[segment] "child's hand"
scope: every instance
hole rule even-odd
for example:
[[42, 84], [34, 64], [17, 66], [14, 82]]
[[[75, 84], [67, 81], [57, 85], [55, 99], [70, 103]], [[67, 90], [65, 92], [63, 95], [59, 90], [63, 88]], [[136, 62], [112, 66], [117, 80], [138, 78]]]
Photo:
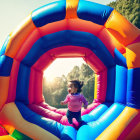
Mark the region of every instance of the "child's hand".
[[62, 105], [64, 105], [64, 102], [62, 101], [59, 103]]
[[87, 105], [84, 105], [84, 109], [87, 109]]

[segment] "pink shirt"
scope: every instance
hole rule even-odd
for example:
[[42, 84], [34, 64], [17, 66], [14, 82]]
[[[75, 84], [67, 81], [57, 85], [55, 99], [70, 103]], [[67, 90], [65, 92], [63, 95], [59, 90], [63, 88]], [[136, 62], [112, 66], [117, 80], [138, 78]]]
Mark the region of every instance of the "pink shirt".
[[87, 99], [86, 101], [85, 97], [81, 94], [80, 93], [75, 95], [69, 94], [67, 95], [64, 101], [64, 104], [67, 104], [68, 102], [68, 109], [73, 112], [77, 112], [81, 110], [82, 104], [83, 102], [86, 107], [88, 104]]

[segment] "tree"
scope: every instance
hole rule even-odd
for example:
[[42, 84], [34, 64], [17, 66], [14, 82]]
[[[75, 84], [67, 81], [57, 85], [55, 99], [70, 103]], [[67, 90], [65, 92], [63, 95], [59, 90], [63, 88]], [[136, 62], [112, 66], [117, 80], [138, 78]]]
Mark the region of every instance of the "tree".
[[81, 71], [80, 76], [80, 80], [85, 80], [86, 77], [86, 79], [92, 76], [90, 75], [93, 75], [93, 70], [86, 64], [82, 64], [81, 69], [80, 73]]
[[75, 66], [69, 74], [68, 72], [67, 79], [68, 81], [77, 79], [78, 80], [79, 80], [80, 74], [80, 68], [77, 66]]
[[60, 105], [60, 101], [64, 100], [67, 94], [67, 83], [68, 81], [76, 79], [84, 81], [83, 92], [84, 96], [86, 97], [90, 104], [93, 100], [94, 96], [94, 73], [92, 69], [86, 64], [82, 64], [81, 67], [75, 66], [67, 76], [63, 75], [60, 77], [56, 77], [54, 81], [55, 82], [50, 83], [45, 81], [45, 79], [44, 78], [43, 87], [43, 92], [45, 99], [46, 102], [52, 106], [60, 108], [61, 107], [65, 107]]

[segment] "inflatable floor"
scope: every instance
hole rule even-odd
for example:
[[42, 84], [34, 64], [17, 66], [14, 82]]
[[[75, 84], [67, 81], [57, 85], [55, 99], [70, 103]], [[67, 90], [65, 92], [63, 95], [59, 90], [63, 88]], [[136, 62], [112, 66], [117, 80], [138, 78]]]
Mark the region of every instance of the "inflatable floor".
[[[0, 51], [0, 140], [86, 140], [136, 140], [140, 139], [140, 62], [140, 30], [133, 25], [115, 10], [111, 7], [91, 2], [87, 0], [60, 0], [41, 7], [33, 11], [14, 31], [10, 33]], [[43, 71], [57, 58], [61, 58], [62, 57], [82, 57], [88, 65], [95, 71], [95, 86], [93, 103], [89, 105], [86, 110], [82, 109], [82, 118], [83, 122], [80, 126], [74, 119], [73, 121], [74, 125], [70, 125], [66, 117], [66, 109], [58, 109], [47, 104], [44, 99], [42, 92]]]

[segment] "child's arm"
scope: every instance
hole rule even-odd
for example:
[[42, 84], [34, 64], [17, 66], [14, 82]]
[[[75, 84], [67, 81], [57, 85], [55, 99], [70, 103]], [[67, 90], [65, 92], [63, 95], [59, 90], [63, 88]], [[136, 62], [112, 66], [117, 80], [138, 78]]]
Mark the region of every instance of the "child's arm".
[[84, 108], [87, 109], [88, 103], [88, 102], [82, 94], [82, 101], [84, 104]]
[[60, 104], [63, 105], [67, 104], [69, 100], [69, 95], [67, 95], [64, 101], [61, 101]]

